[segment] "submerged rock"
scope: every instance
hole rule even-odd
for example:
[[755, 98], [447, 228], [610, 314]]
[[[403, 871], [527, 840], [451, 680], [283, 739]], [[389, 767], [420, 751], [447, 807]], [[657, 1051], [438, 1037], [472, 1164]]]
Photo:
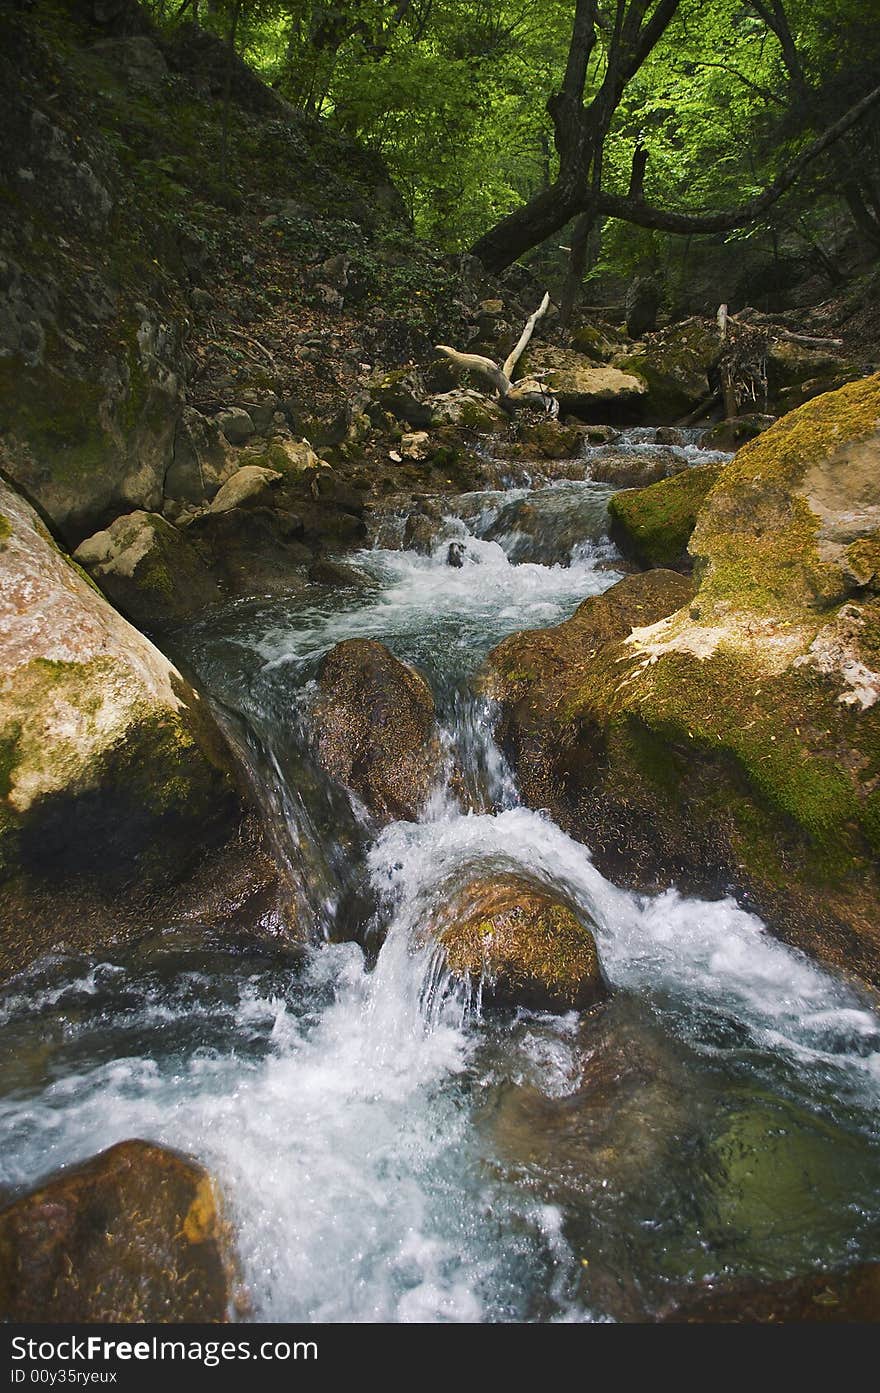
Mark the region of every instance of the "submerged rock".
[[443, 909], [431, 926], [431, 932], [443, 948], [448, 969], [454, 977], [482, 985], [482, 998], [501, 1004], [554, 1012], [588, 1009], [610, 995], [601, 968], [593, 934], [580, 915], [559, 896], [520, 877], [508, 877], [472, 882]]
[[358, 797], [381, 824], [399, 819], [416, 820], [439, 776], [442, 760], [433, 696], [424, 678], [376, 640], [352, 639], [341, 642], [325, 656], [318, 676], [319, 690], [312, 717], [317, 754], [324, 769]]
[[[573, 1252], [588, 1256], [579, 1273], [578, 1298], [587, 1309], [620, 1320], [650, 1320], [665, 1292], [660, 1274], [645, 1270], [643, 1250], [632, 1239], [641, 1216], [657, 1212], [659, 1198], [678, 1185], [685, 1194], [692, 1183], [690, 1147], [704, 1103], [700, 1082], [667, 1032], [659, 1028], [647, 1006], [623, 992], [581, 1018], [565, 1064], [555, 1076], [552, 1091], [547, 1090], [546, 1063], [530, 1078], [527, 1066], [486, 1094], [477, 1125], [486, 1136], [492, 1159], [507, 1179], [526, 1183], [530, 1192], [543, 1203], [560, 1207], [566, 1216], [565, 1237]], [[621, 1222], [621, 1199], [630, 1222]], [[550, 1036], [558, 1050], [559, 1036]]]
[[[9, 909], [0, 941], [0, 974], [10, 973], [68, 940], [95, 945], [123, 916], [114, 903], [125, 886], [127, 905], [146, 900], [158, 887], [170, 885], [214, 842], [227, 832], [241, 805], [229, 774], [230, 756], [207, 708], [167, 659], [115, 611], [82, 572], [61, 553], [30, 506], [0, 482], [0, 752], [0, 878]], [[103, 902], [103, 911], [91, 917], [76, 912], [76, 886], [81, 882]], [[35, 893], [55, 895], [54, 912], [25, 913], [20, 907]]]
[[646, 488], [624, 489], [609, 500], [610, 536], [624, 556], [642, 565], [688, 570], [693, 566], [688, 547], [699, 511], [722, 471], [720, 465], [706, 464], [685, 469], [673, 477], [655, 483]]
[[595, 603], [606, 609], [658, 583], [666, 596], [639, 621], [621, 604], [627, 622], [592, 633], [581, 612], [561, 627], [508, 638], [490, 657], [489, 688], [503, 702], [499, 732], [530, 804], [548, 808], [566, 830], [588, 842], [602, 867], [632, 886], [685, 885], [709, 893], [733, 886], [789, 941], [872, 984], [880, 985], [880, 932], [876, 917], [880, 841], [876, 771], [880, 754], [880, 611], [876, 582], [880, 513], [880, 374], [808, 403], [747, 444], [722, 471], [699, 513], [689, 548], [699, 581], [696, 595], [677, 594], [667, 571], [627, 578]]
[[811, 1273], [772, 1283], [742, 1282], [725, 1286], [717, 1283], [687, 1295], [664, 1320], [674, 1323], [724, 1323], [777, 1324], [794, 1322], [873, 1323], [880, 1321], [880, 1263], [861, 1263], [842, 1270]]
[[122, 1142], [81, 1165], [66, 1170], [0, 1212], [0, 1317], [11, 1322], [129, 1323], [225, 1322], [233, 1299], [233, 1268], [229, 1239], [211, 1177], [197, 1162], [154, 1144], [138, 1140]]

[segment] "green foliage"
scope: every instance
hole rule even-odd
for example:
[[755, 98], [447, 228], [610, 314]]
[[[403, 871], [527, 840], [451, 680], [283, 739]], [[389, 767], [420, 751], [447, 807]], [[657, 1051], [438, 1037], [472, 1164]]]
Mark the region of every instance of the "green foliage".
[[[227, 38], [234, 14], [238, 49], [302, 112], [322, 118], [383, 156], [418, 232], [449, 250], [460, 250], [555, 178], [557, 165], [547, 100], [562, 85], [574, 9], [570, 0], [281, 0], [191, 0], [184, 20], [197, 8], [199, 22]], [[784, 12], [797, 50], [796, 72], [756, 6], [743, 0], [683, 0], [675, 19], [622, 96], [604, 152], [604, 187], [626, 193], [634, 148], [639, 141], [649, 150], [645, 189], [649, 201], [687, 211], [736, 205], [761, 189], [788, 158], [874, 84], [880, 58], [880, 36], [872, 0], [784, 0]], [[780, 236], [789, 252], [819, 260], [830, 217], [850, 217], [841, 195], [847, 182], [858, 188], [871, 217], [880, 216], [880, 117], [865, 121], [760, 224], [730, 235], [729, 243], [747, 243], [751, 262], [778, 256]], [[619, 223], [608, 223], [593, 276], [605, 281], [657, 268], [665, 273], [670, 300], [685, 296], [694, 270], [681, 241]], [[595, 95], [605, 76], [606, 48], [617, 8], [613, 0], [600, 0], [598, 38], [587, 77], [585, 99]], [[543, 274], [562, 273], [564, 234], [545, 248]], [[177, 22], [180, 0], [153, 0], [152, 11], [166, 24]]]

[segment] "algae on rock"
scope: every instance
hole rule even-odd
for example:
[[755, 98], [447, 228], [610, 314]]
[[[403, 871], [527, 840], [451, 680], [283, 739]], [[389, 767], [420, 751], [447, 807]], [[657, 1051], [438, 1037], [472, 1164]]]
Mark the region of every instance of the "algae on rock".
[[[31, 506], [0, 482], [0, 502], [11, 532], [0, 552], [0, 646], [4, 664], [0, 680], [0, 748], [3, 752], [0, 816], [0, 875], [13, 910], [0, 941], [0, 970], [6, 973], [59, 946], [57, 923], [38, 914], [33, 922], [15, 910], [18, 889], [34, 880], [74, 906], [76, 883], [85, 880], [91, 893], [105, 898], [112, 924], [114, 899], [125, 886], [132, 900], [143, 898], [183, 873], [211, 843], [228, 831], [240, 805], [230, 773], [231, 759], [222, 736], [201, 699], [155, 647], [116, 613], [79, 569], [58, 549]], [[109, 931], [107, 921], [81, 927], [85, 937]]]
[[[679, 594], [661, 570], [627, 578], [557, 628], [508, 638], [489, 658], [487, 686], [501, 704], [499, 736], [517, 768], [524, 795], [532, 805], [548, 807], [566, 830], [585, 839], [605, 866], [632, 884], [648, 887], [678, 883], [709, 891], [734, 886], [782, 936], [868, 982], [880, 986], [880, 931], [876, 919], [880, 841], [880, 653], [877, 642], [880, 606], [872, 591], [873, 569], [857, 559], [876, 535], [880, 505], [880, 374], [807, 403], [749, 444], [723, 469], [701, 508], [690, 544], [697, 584], [694, 596]], [[635, 619], [629, 601], [653, 587], [657, 592], [644, 620]], [[600, 631], [587, 618], [615, 610], [621, 621]]]

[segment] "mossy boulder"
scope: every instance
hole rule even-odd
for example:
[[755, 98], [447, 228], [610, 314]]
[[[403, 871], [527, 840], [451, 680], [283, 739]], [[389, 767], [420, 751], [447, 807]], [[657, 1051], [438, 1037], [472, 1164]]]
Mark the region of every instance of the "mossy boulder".
[[229, 1319], [234, 1297], [234, 1267], [229, 1233], [210, 1174], [192, 1159], [146, 1141], [132, 1140], [118, 1144], [83, 1164], [67, 1169], [0, 1212], [0, 1315], [5, 1321], [66, 1323], [223, 1322]]
[[642, 566], [690, 570], [693, 562], [687, 550], [699, 511], [722, 471], [720, 465], [706, 464], [684, 469], [673, 477], [652, 484], [644, 488], [624, 489], [609, 500], [610, 535], [624, 556]]
[[755, 438], [772, 425], [777, 417], [761, 413], [747, 413], [728, 420], [719, 421], [702, 435], [700, 445], [702, 449], [726, 452], [734, 452], [750, 440]]
[[447, 968], [455, 978], [481, 987], [482, 1000], [504, 1005], [555, 1012], [588, 1009], [610, 995], [600, 965], [594, 935], [582, 916], [559, 896], [518, 876], [471, 882], [447, 904], [432, 923], [431, 934], [442, 947]]
[[597, 325], [588, 323], [580, 326], [573, 330], [571, 336], [571, 344], [573, 349], [596, 362], [608, 362], [623, 339], [623, 335], [608, 324]]
[[116, 519], [110, 526], [82, 542], [73, 557], [92, 577], [115, 606], [140, 627], [147, 629], [184, 620], [221, 599], [218, 586], [184, 531], [175, 527], [159, 514], [137, 511]]
[[550, 420], [534, 423], [516, 422], [515, 438], [505, 443], [504, 450], [505, 456], [509, 458], [540, 459], [572, 459], [583, 453], [585, 442], [583, 428]]
[[354, 794], [376, 820], [383, 824], [397, 819], [416, 820], [439, 776], [442, 759], [433, 695], [423, 677], [376, 640], [352, 639], [337, 644], [323, 659], [318, 678], [318, 696], [311, 716], [318, 759], [327, 772]]
[[431, 425], [434, 413], [427, 400], [422, 382], [415, 374], [405, 369], [399, 369], [380, 374], [370, 383], [368, 390], [370, 402], [368, 413], [373, 420], [378, 421], [386, 414], [414, 429], [425, 429]]
[[507, 428], [509, 418], [496, 400], [481, 392], [469, 388], [459, 387], [451, 391], [432, 396], [427, 403], [431, 413], [431, 421], [434, 426], [452, 426], [469, 433], [479, 435], [491, 435]]
[[[95, 946], [119, 918], [114, 905], [124, 887], [130, 903], [143, 901], [187, 872], [197, 859], [229, 831], [240, 810], [227, 748], [203, 702], [167, 659], [111, 607], [87, 576], [61, 553], [29, 504], [0, 482], [0, 507], [11, 529], [0, 551], [0, 753], [0, 887], [10, 909], [0, 940], [0, 974], [6, 975], [69, 940]], [[57, 911], [29, 917], [15, 907], [27, 902], [28, 887], [58, 899]], [[66, 914], [82, 881], [103, 906], [90, 918]]]
[[798, 343], [789, 338], [777, 339], [770, 342], [767, 355], [767, 374], [769, 391], [774, 394], [789, 392], [798, 394], [798, 399], [789, 402], [790, 406], [798, 405], [815, 393], [802, 394], [808, 382], [825, 381], [836, 387], [843, 385], [856, 371], [854, 365], [832, 347], [819, 347]]
[[624, 372], [635, 375], [642, 384], [646, 395], [643, 403], [646, 419], [656, 422], [673, 422], [689, 413], [711, 394], [710, 377], [720, 358], [722, 346], [716, 326], [710, 321], [694, 318], [679, 323], [659, 334], [651, 336], [640, 351], [615, 357], [615, 365]]
[[161, 322], [142, 305], [139, 313], [121, 327], [124, 337], [98, 364], [74, 365], [57, 353], [30, 367], [11, 357], [0, 360], [0, 428], [4, 431], [7, 476], [41, 507], [71, 546], [112, 516], [136, 508], [161, 509], [166, 474], [172, 462], [177, 424], [181, 412], [184, 374], [182, 340], [177, 330]]
[[[551, 809], [566, 829], [587, 841], [603, 865], [635, 886], [683, 885], [709, 893], [734, 886], [783, 937], [864, 981], [880, 986], [880, 931], [876, 918], [880, 816], [876, 783], [880, 769], [880, 617], [871, 561], [880, 507], [880, 379], [880, 374], [808, 403], [743, 448], [722, 471], [699, 512], [689, 551], [695, 562], [696, 594], [669, 604], [628, 631], [580, 634], [582, 614], [557, 629], [508, 639], [491, 657], [489, 687], [503, 702], [499, 732], [530, 804]], [[608, 608], [639, 592], [659, 571], [625, 579], [597, 603]]]

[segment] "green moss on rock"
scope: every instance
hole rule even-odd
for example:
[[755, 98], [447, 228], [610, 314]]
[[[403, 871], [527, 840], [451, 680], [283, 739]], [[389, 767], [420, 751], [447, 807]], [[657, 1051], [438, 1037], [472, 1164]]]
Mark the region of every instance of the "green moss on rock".
[[612, 496], [608, 505], [612, 537], [624, 555], [641, 565], [690, 569], [688, 545], [695, 526], [698, 513], [708, 494], [719, 478], [721, 467], [712, 463], [687, 469], [672, 478], [661, 480], [643, 489], [622, 491]]
[[438, 916], [431, 932], [443, 948], [447, 967], [454, 977], [482, 987], [483, 1000], [540, 1010], [562, 1011], [586, 1009], [606, 999], [608, 993], [591, 930], [568, 904], [521, 878], [512, 876], [469, 884]]
[[[487, 686], [502, 704], [499, 734], [530, 804], [550, 808], [563, 827], [587, 841], [607, 869], [637, 885], [672, 883], [708, 890], [734, 885], [765, 913], [783, 937], [880, 986], [880, 930], [877, 925], [880, 746], [880, 607], [869, 591], [876, 565], [878, 447], [880, 443], [880, 377], [873, 377], [804, 406], [747, 446], [718, 473], [700, 508], [689, 550], [697, 559], [697, 593], [687, 602], [668, 588], [641, 625], [632, 619], [631, 603], [654, 572], [627, 578], [592, 604], [595, 615], [618, 613], [622, 622], [593, 627], [582, 611], [559, 628], [514, 636], [492, 653]], [[644, 520], [638, 505], [675, 492], [688, 475], [634, 494], [619, 494], [614, 505], [635, 530]]]

